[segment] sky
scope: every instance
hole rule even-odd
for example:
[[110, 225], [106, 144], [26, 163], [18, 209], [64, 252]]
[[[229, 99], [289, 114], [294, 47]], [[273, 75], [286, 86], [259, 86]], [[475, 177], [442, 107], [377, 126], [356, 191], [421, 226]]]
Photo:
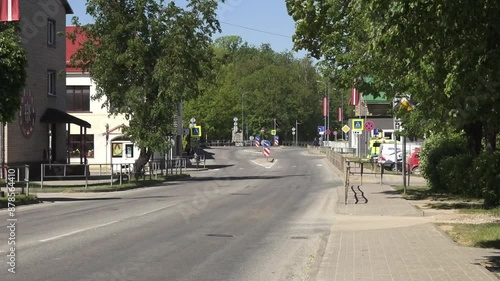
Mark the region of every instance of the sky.
[[[222, 33], [214, 35], [214, 39], [221, 36], [237, 35], [250, 44], [258, 47], [262, 44], [267, 43], [277, 52], [287, 51], [291, 51], [293, 47], [292, 39], [291, 38], [294, 32], [295, 24], [293, 20], [287, 13], [285, 0], [226, 0], [226, 3], [221, 3], [218, 10], [218, 18], [221, 24]], [[94, 20], [85, 13], [85, 0], [68, 0], [75, 14], [67, 16], [67, 25], [71, 25], [71, 18], [76, 15], [82, 23], [90, 23]], [[294, 57], [301, 58], [307, 56], [305, 51], [296, 52]], [[186, 1], [182, 0], [175, 1], [180, 5]]]

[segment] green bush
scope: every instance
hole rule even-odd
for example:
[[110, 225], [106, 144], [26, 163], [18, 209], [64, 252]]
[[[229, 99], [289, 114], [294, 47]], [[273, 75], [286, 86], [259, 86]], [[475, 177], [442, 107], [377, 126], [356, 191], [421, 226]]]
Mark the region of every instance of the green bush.
[[487, 152], [482, 152], [474, 161], [474, 168], [472, 173], [473, 183], [480, 193], [484, 200], [484, 204], [488, 207], [494, 207], [500, 205], [500, 151], [493, 152], [495, 153]]
[[423, 177], [427, 179], [429, 187], [433, 192], [448, 192], [447, 188], [450, 186], [447, 183], [442, 181], [445, 177], [440, 174], [446, 172], [444, 166], [449, 167], [450, 163], [445, 163], [440, 167], [438, 167], [442, 160], [450, 157], [467, 154], [466, 138], [461, 134], [436, 134], [426, 140], [420, 153], [420, 166]]
[[454, 194], [475, 197], [479, 198], [481, 196], [481, 192], [477, 190], [474, 185], [471, 185], [472, 177], [470, 172], [473, 168], [473, 159], [471, 155], [467, 154], [461, 154], [463, 155], [450, 156], [442, 159], [436, 167], [436, 171], [439, 175], [440, 189], [449, 193]]

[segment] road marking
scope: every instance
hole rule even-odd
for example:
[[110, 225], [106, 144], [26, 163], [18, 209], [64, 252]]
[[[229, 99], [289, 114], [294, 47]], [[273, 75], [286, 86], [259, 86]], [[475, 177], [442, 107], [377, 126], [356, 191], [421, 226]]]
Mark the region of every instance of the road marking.
[[158, 208], [154, 210], [145, 212], [135, 216], [133, 217], [139, 217], [143, 216], [156, 212], [175, 206], [175, 203], [174, 205], [170, 205], [165, 207]]
[[82, 232], [90, 230], [95, 229], [113, 224], [119, 222], [119, 220], [114, 221], [110, 222], [104, 224], [98, 225], [91, 227], [75, 231], [60, 235], [45, 239], [39, 240], [41, 242], [46, 242], [69, 236]]
[[270, 166], [265, 168], [267, 168], [267, 169], [271, 168], [276, 164], [278, 160], [276, 159], [274, 159], [274, 160]]
[[320, 167], [324, 166], [322, 164], [317, 164], [316, 166]]

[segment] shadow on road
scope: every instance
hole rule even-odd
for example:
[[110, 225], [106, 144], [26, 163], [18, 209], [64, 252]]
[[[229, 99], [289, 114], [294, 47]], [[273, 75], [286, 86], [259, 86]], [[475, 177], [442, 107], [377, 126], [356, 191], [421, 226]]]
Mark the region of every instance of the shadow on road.
[[154, 199], [158, 199], [176, 197], [174, 196], [146, 196], [142, 197], [132, 197], [128, 198], [116, 197], [112, 197], [92, 198], [88, 198], [66, 197], [46, 197], [39, 198], [40, 203], [41, 202], [66, 202], [87, 201], [101, 201], [122, 200], [137, 200]]
[[302, 177], [306, 175], [284, 175], [282, 176], [231, 176], [211, 177], [192, 177], [184, 179], [182, 180], [185, 181], [196, 181], [194, 182], [201, 181], [211, 181], [218, 180], [216, 181], [237, 180], [246, 180], [267, 179], [278, 179], [283, 178], [298, 177]]

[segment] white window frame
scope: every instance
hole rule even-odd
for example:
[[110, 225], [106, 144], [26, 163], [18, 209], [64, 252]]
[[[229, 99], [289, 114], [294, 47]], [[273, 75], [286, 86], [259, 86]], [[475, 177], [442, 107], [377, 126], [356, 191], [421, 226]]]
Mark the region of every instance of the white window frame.
[[56, 45], [56, 24], [55, 20], [51, 19], [48, 19], [47, 22], [47, 45], [53, 47], [57, 46]]
[[55, 96], [57, 95], [56, 90], [56, 75], [57, 75], [55, 70], [48, 70], [47, 73], [47, 94], [51, 96]]

